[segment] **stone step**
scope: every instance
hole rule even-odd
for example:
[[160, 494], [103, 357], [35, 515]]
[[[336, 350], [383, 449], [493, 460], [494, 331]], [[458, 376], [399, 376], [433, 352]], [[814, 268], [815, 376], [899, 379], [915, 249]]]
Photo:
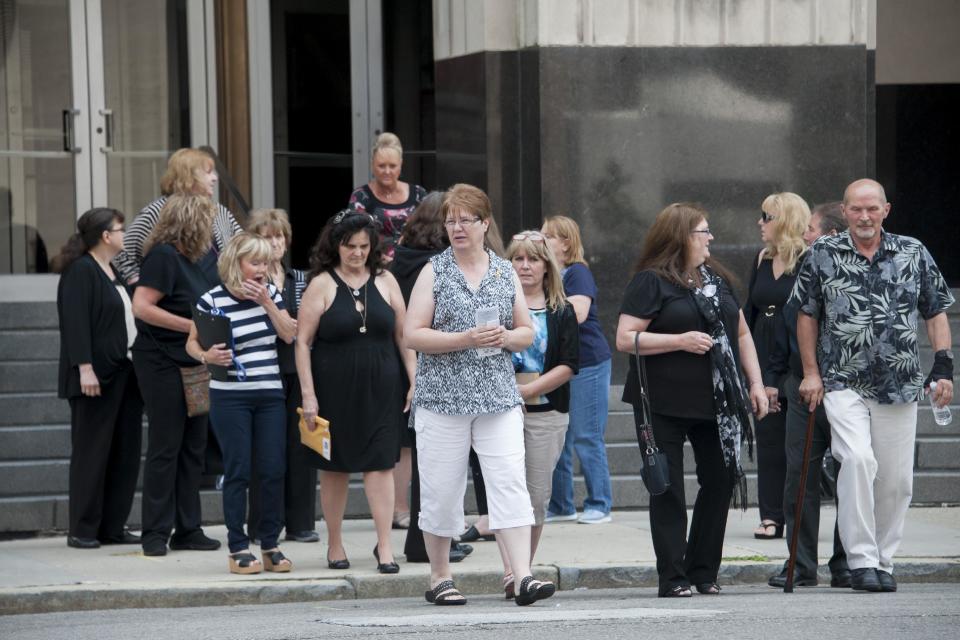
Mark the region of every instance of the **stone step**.
[[0, 331], [0, 362], [11, 360], [30, 360], [34, 359], [55, 360], [59, 357], [59, 332], [55, 330], [33, 329], [14, 330]]
[[58, 360], [32, 360], [28, 361], [4, 362], [0, 360], [0, 393], [41, 392], [56, 392], [58, 383]]
[[0, 306], [0, 330], [23, 329], [33, 330], [38, 329], [59, 329], [59, 320], [55, 302], [3, 302]]
[[28, 393], [24, 392], [0, 394], [0, 426], [64, 424], [70, 422], [70, 414], [69, 405], [65, 399], [57, 398], [56, 393], [48, 392]]
[[[69, 459], [71, 452], [71, 441], [70, 424], [60, 425], [37, 425], [0, 427], [0, 461], [13, 460], [48, 459]], [[142, 453], [145, 454], [147, 442], [147, 426], [144, 422], [142, 437]]]
[[[12, 498], [0, 498], [0, 511], [4, 514], [0, 521], [0, 533], [63, 530], [68, 528], [68, 502], [65, 493], [43, 496], [31, 496]], [[960, 472], [925, 472], [915, 475], [912, 505], [925, 505], [956, 504], [956, 487], [960, 479]], [[611, 480], [615, 509], [633, 509], [649, 507], [649, 496], [638, 475], [616, 477]], [[359, 476], [355, 476], [349, 487], [345, 517], [350, 518], [369, 518], [369, 511]], [[222, 523], [222, 504], [220, 492], [210, 489], [200, 491], [204, 524]], [[688, 473], [685, 477], [684, 489], [688, 504], [693, 504], [697, 490], [696, 477]], [[132, 528], [138, 529], [141, 519], [141, 503], [139, 492], [135, 498], [128, 523]], [[585, 496], [585, 487], [581, 478], [575, 478], [575, 502], [579, 510]], [[465, 512], [477, 513], [472, 485], [468, 484], [465, 500]], [[756, 476], [748, 473], [748, 494], [751, 505], [756, 505]], [[322, 516], [318, 496], [317, 513]], [[731, 517], [740, 517], [732, 512]]]

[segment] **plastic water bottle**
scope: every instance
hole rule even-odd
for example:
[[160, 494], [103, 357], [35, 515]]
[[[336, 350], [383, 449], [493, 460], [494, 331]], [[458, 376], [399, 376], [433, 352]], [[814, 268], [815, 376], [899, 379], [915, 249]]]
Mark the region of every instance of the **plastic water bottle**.
[[938, 425], [945, 426], [951, 423], [952, 419], [951, 411], [948, 405], [944, 405], [943, 407], [938, 407], [935, 402], [933, 396], [936, 389], [936, 382], [932, 381], [929, 386], [930, 390], [929, 399], [935, 421]]

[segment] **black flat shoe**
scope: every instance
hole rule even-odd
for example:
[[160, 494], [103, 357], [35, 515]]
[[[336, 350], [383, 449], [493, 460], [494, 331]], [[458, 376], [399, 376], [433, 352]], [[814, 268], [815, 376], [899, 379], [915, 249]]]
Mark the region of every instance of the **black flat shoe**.
[[203, 532], [198, 530], [183, 538], [171, 538], [169, 545], [171, 550], [213, 551], [218, 550], [221, 546], [221, 542], [206, 536]]
[[95, 538], [85, 538], [73, 536], [67, 536], [67, 545], [70, 547], [80, 549], [98, 549], [102, 544]]
[[663, 593], [659, 594], [659, 597], [664, 598], [687, 598], [692, 597], [692, 592], [689, 586], [683, 585], [678, 585]]
[[830, 584], [831, 588], [851, 588], [851, 576], [850, 571], [838, 571], [832, 574]]
[[380, 574], [398, 574], [400, 569], [398, 564], [394, 562], [381, 563], [380, 560], [378, 550], [378, 545], [376, 545], [373, 550], [373, 554], [377, 562], [377, 569]]
[[330, 560], [327, 555], [328, 568], [335, 570], [345, 570], [350, 568], [350, 561], [346, 558], [335, 560]]
[[474, 547], [469, 544], [460, 543], [456, 542], [451, 542], [451, 551], [456, 550], [461, 552], [464, 556], [468, 556], [474, 551]]
[[144, 556], [165, 556], [167, 553], [167, 545], [162, 539], [151, 539], [142, 542], [142, 551]]
[[873, 592], [881, 592], [883, 588], [875, 568], [869, 567], [865, 568], [855, 569], [851, 571], [851, 587], [853, 590]]
[[474, 525], [471, 525], [464, 533], [460, 535], [460, 542], [474, 542], [479, 540], [490, 541], [495, 541], [495, 535], [493, 534], [481, 535]]
[[[818, 577], [803, 576], [794, 574], [793, 585], [799, 587], [816, 587], [818, 584]], [[772, 587], [783, 589], [786, 584], [787, 572], [784, 568], [780, 573], [770, 577], [767, 584]]]
[[320, 537], [318, 531], [306, 530], [307, 531], [291, 532], [287, 532], [285, 536], [285, 540], [306, 543], [314, 543], [319, 541]]
[[117, 536], [113, 536], [104, 538], [99, 538], [100, 543], [104, 545], [124, 545], [141, 544], [141, 537], [134, 534], [127, 530], [124, 530], [123, 533]]
[[706, 595], [720, 595], [721, 587], [715, 582], [696, 583], [695, 587], [698, 593]]

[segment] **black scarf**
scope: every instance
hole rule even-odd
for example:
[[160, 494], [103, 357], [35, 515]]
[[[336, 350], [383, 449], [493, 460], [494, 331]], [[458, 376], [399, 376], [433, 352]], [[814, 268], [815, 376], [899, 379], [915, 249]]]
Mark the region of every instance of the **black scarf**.
[[742, 468], [740, 449], [743, 436], [747, 439], [749, 459], [753, 460], [753, 435], [749, 419], [750, 405], [744, 390], [746, 388], [723, 323], [720, 306], [721, 278], [703, 265], [699, 269], [702, 285], [691, 290], [697, 308], [706, 324], [707, 332], [714, 340], [710, 353], [712, 368], [715, 412], [724, 459], [727, 467], [732, 467], [735, 474], [736, 483], [733, 499], [733, 508], [747, 509], [747, 491], [746, 478]]

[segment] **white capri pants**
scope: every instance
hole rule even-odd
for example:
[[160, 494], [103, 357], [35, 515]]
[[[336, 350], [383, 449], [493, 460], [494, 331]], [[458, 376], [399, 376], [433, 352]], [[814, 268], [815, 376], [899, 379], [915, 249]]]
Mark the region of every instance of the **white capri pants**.
[[492, 414], [448, 415], [436, 413], [420, 407], [415, 410], [416, 440], [421, 492], [421, 508], [418, 522], [422, 531], [441, 537], [454, 537], [462, 534], [464, 521], [463, 500], [466, 488], [469, 451], [472, 445], [479, 459], [486, 487], [490, 530], [532, 525], [534, 521], [530, 498], [526, 484], [523, 415], [519, 405], [507, 412]]
[[548, 504], [551, 498], [553, 473], [562, 452], [569, 422], [569, 414], [553, 410], [544, 412], [527, 412], [524, 416], [524, 433], [526, 464], [526, 480], [534, 515], [534, 524], [538, 526], [543, 524]]

